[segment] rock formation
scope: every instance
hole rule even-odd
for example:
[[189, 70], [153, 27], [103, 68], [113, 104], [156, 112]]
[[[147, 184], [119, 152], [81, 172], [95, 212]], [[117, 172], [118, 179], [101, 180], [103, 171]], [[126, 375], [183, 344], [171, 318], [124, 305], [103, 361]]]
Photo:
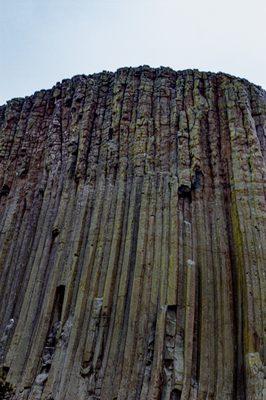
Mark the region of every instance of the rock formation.
[[179, 400], [263, 400], [265, 357], [265, 211], [266, 94], [262, 89], [244, 80], [220, 73], [216, 74], [190, 70], [177, 72], [167, 68], [154, 69], [144, 66], [137, 68], [123, 68], [114, 73], [106, 72], [64, 80], [49, 90], [42, 90], [29, 97], [10, 100], [0, 111], [0, 398], [14, 400]]

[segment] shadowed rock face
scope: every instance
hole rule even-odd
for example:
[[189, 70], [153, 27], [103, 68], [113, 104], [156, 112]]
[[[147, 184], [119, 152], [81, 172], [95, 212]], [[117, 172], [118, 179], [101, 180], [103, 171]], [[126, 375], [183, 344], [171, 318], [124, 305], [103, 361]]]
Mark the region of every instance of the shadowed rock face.
[[266, 95], [262, 89], [243, 80], [223, 74], [204, 73], [190, 70], [178, 72], [165, 68], [122, 68], [115, 73], [105, 72], [89, 76], [77, 76], [24, 99], [15, 99], [0, 108], [0, 355], [1, 374], [0, 397], [6, 399], [41, 400], [130, 400], [263, 399], [265, 352], [263, 345], [265, 294], [265, 174]]

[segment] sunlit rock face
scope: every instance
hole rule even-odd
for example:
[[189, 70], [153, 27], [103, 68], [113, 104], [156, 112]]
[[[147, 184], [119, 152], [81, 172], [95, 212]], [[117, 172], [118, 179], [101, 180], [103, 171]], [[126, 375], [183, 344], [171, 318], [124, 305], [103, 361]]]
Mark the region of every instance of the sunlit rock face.
[[24, 99], [13, 99], [0, 109], [0, 398], [16, 400], [179, 400], [259, 400], [263, 399], [265, 352], [263, 344], [265, 301], [265, 197], [266, 95], [262, 89], [243, 80], [223, 74], [202, 73], [196, 70], [174, 71], [168, 68], [153, 69], [145, 66], [72, 78]]

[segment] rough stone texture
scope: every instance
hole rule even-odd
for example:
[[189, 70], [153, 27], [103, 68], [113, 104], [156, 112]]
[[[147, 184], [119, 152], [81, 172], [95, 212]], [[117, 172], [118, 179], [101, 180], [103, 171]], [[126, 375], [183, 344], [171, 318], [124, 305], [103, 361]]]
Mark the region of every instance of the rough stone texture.
[[263, 399], [265, 362], [265, 198], [266, 94], [262, 89], [246, 81], [220, 73], [215, 74], [189, 70], [176, 72], [167, 68], [152, 69], [147, 66], [72, 78], [24, 99], [13, 99], [0, 108], [0, 328], [1, 398], [25, 400], [45, 399], [54, 400], [130, 400]]

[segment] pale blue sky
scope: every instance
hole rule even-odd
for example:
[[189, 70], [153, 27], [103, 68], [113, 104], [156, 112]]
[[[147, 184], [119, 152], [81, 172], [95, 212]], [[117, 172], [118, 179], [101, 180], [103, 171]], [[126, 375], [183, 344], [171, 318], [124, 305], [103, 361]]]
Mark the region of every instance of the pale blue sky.
[[108, 70], [112, 71], [123, 66], [136, 66], [146, 64], [156, 67], [162, 65], [171, 67], [177, 70], [191, 68], [215, 72], [222, 71], [245, 78], [266, 88], [266, 0], [97, 0], [0, 0], [0, 104], [11, 98], [29, 95], [37, 90], [51, 87], [58, 81], [79, 74], [86, 74]]

